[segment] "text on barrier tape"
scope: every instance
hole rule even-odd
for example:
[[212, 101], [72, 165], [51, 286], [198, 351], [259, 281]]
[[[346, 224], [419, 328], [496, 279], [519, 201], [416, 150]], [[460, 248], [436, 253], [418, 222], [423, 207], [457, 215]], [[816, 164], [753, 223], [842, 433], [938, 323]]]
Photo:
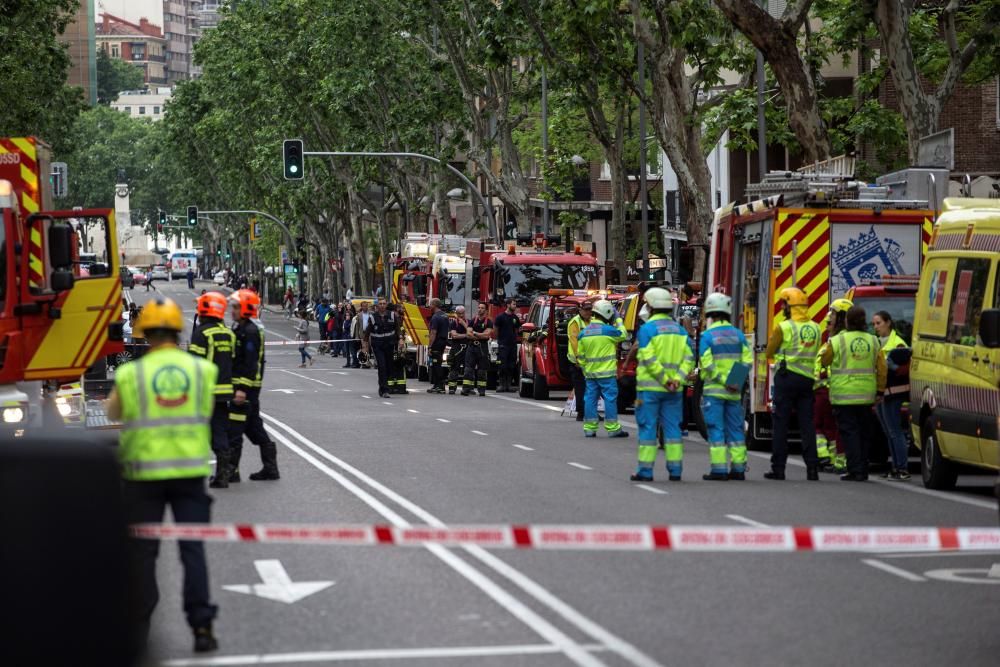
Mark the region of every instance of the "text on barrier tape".
[[795, 551], [833, 552], [870, 551], [971, 551], [1000, 550], [1000, 528], [960, 527], [817, 527], [667, 526], [484, 525], [441, 527], [430, 526], [266, 524], [136, 524], [130, 528], [135, 537], [153, 539], [278, 543], [324, 544], [352, 546], [381, 545], [417, 547], [433, 544], [445, 546], [475, 546], [500, 549], [549, 549], [637, 551], [665, 550], [680, 551], [788, 552]]

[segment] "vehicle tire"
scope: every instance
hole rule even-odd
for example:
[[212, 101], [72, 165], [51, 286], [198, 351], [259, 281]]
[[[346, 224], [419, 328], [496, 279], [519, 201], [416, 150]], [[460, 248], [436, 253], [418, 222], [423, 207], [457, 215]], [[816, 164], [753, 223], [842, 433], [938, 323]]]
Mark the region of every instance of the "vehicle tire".
[[942, 456], [935, 429], [929, 416], [921, 426], [921, 473], [924, 486], [929, 489], [944, 490], [953, 488], [956, 484], [958, 471], [957, 466]]
[[549, 391], [545, 377], [540, 375], [536, 371], [533, 376], [532, 389], [532, 398], [536, 400], [547, 400], [549, 397]]
[[519, 384], [518, 393], [521, 398], [531, 398], [533, 394], [532, 384], [529, 382], [525, 382], [525, 378], [522, 376], [520, 379]]

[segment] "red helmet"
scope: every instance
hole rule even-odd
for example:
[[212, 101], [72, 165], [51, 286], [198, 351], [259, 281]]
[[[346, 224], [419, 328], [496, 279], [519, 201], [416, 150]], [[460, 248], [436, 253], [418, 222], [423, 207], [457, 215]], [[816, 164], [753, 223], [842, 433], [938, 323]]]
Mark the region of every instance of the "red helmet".
[[261, 302], [260, 298], [254, 290], [246, 289], [240, 289], [230, 295], [230, 300], [234, 305], [238, 303], [240, 317], [245, 319], [258, 317]]
[[218, 292], [212, 291], [199, 296], [197, 300], [197, 313], [200, 318], [208, 317], [224, 319], [226, 310], [226, 297], [222, 294]]

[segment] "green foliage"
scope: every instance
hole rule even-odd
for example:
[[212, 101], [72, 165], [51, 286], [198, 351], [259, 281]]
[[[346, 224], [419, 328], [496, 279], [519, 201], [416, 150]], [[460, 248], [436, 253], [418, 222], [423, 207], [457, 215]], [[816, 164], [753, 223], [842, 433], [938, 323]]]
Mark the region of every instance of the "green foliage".
[[96, 66], [97, 72], [97, 94], [99, 103], [106, 105], [116, 101], [121, 91], [141, 89], [144, 85], [144, 75], [141, 69], [129, 63], [119, 59], [110, 57], [104, 49], [98, 49]]

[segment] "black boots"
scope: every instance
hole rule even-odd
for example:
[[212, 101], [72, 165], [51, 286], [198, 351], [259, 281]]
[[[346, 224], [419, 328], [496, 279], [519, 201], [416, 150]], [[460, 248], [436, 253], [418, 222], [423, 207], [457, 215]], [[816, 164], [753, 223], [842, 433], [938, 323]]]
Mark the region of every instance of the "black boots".
[[250, 479], [255, 481], [276, 480], [281, 479], [277, 465], [277, 454], [275, 442], [268, 442], [260, 445], [260, 449], [263, 466], [261, 470], [250, 475]]
[[193, 629], [194, 637], [194, 652], [203, 653], [217, 650], [218, 646], [217, 639], [214, 637], [211, 624]]
[[763, 475], [765, 479], [781, 481], [785, 480], [785, 474], [783, 470], [779, 471], [771, 469], [772, 471], [767, 472]]
[[209, 484], [209, 488], [228, 488], [230, 479], [232, 472], [229, 461], [228, 453], [216, 453], [216, 472], [215, 476], [211, 477]]
[[807, 481], [819, 481], [819, 466], [807, 466]]

